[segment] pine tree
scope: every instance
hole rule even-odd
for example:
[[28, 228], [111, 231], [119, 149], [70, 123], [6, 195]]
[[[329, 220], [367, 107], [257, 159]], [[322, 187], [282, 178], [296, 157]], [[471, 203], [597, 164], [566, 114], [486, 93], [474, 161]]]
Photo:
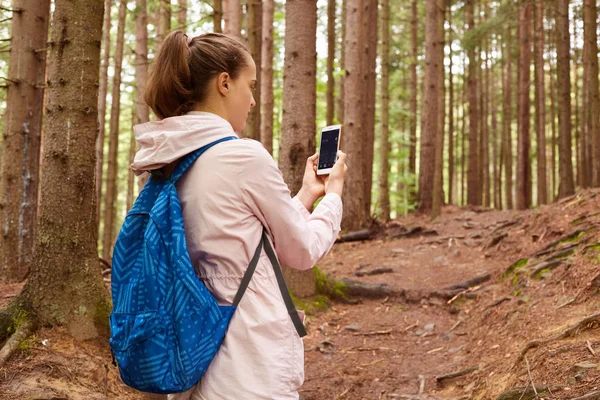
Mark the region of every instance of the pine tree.
[[[136, 115], [135, 124], [141, 124], [149, 121], [149, 107], [145, 102], [143, 97], [144, 93], [146, 79], [148, 71], [148, 41], [147, 18], [147, 0], [136, 0], [136, 13], [135, 18], [136, 36], [135, 59], [135, 103]], [[148, 179], [149, 173], [144, 173], [138, 177], [138, 190], [141, 191]]]
[[32, 259], [38, 198], [38, 181], [40, 142], [42, 127], [44, 87], [46, 64], [45, 50], [47, 41], [50, 0], [14, 0], [12, 8], [18, 11], [13, 13], [11, 38], [10, 59], [8, 70], [8, 87], [6, 113], [4, 117], [4, 135], [2, 141], [2, 156], [0, 186], [0, 212], [2, 224], [2, 233], [0, 237], [0, 279], [9, 282], [23, 281], [27, 276]]
[[254, 98], [256, 102], [256, 106], [251, 108], [245, 131], [245, 136], [255, 140], [260, 140], [261, 110], [261, 85], [260, 81], [261, 77], [261, 58], [262, 28], [262, 0], [249, 0], [247, 9], [248, 35], [248, 42], [251, 55], [254, 60], [256, 65], [257, 81], [256, 88], [254, 92]]
[[273, 110], [274, 106], [273, 85], [273, 60], [274, 56], [273, 43], [274, 0], [263, 0], [262, 28], [261, 63], [260, 91], [261, 109], [263, 114], [260, 121], [261, 126], [260, 131], [260, 141], [272, 155], [273, 149]]
[[547, 173], [546, 168], [546, 120], [545, 103], [544, 52], [544, 9], [543, 0], [537, 0], [536, 5], [536, 24], [535, 33], [536, 37], [535, 54], [535, 69], [536, 125], [537, 149], [537, 180], [538, 204], [547, 204], [548, 200], [547, 182], [546, 177]]
[[380, 160], [379, 177], [379, 203], [381, 210], [380, 218], [384, 222], [389, 221], [390, 217], [389, 172], [390, 165], [389, 160], [390, 147], [389, 132], [389, 58], [390, 47], [389, 45], [390, 35], [390, 7], [389, 0], [382, 0], [381, 31], [381, 95], [381, 129], [379, 159]]
[[[481, 192], [479, 174], [479, 128], [478, 124], [479, 116], [479, 110], [477, 98], [477, 65], [474, 44], [470, 44], [467, 50], [468, 62], [467, 83], [469, 114], [469, 145], [467, 195], [467, 203], [473, 205], [481, 205]], [[472, 31], [474, 28], [474, 0], [465, 0], [465, 15], [467, 26], [467, 31]]]

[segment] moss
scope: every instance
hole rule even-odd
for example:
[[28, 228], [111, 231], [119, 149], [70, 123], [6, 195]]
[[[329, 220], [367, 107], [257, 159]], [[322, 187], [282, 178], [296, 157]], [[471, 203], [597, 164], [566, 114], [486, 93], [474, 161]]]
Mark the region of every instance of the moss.
[[580, 238], [584, 235], [585, 235], [586, 231], [578, 231], [566, 237], [557, 244], [560, 245], [568, 243], [573, 243], [578, 242]]
[[532, 277], [532, 279], [540, 279], [544, 277], [545, 275], [551, 271], [551, 268], [545, 268], [535, 273]]
[[317, 266], [313, 266], [316, 288], [316, 292], [321, 295], [325, 295], [331, 299], [340, 298], [346, 298], [346, 286], [343, 282], [333, 279], [326, 275], [324, 271]]
[[19, 309], [16, 313], [12, 320], [12, 323], [9, 325], [8, 330], [9, 335], [12, 334], [17, 331], [20, 326], [26, 321], [29, 319], [29, 314], [26, 310], [22, 309]]
[[525, 258], [521, 258], [511, 265], [503, 274], [500, 278], [499, 282], [501, 283], [502, 282], [511, 275], [515, 274], [517, 270], [518, 270], [528, 264], [529, 259]]
[[112, 304], [109, 300], [105, 299], [101, 299], [96, 303], [94, 316], [93, 317], [96, 328], [100, 332], [105, 335], [110, 335], [109, 325], [109, 321], [110, 315], [112, 308]]
[[16, 349], [16, 350], [28, 355], [30, 354], [30, 350], [33, 346], [38, 340], [39, 339], [35, 336], [31, 335], [26, 338], [18, 343]]
[[328, 309], [330, 300], [327, 296], [322, 295], [318, 295], [310, 298], [304, 299], [300, 299], [295, 297], [290, 290], [290, 295], [297, 309], [303, 310], [307, 315], [315, 315], [318, 311], [322, 311]]

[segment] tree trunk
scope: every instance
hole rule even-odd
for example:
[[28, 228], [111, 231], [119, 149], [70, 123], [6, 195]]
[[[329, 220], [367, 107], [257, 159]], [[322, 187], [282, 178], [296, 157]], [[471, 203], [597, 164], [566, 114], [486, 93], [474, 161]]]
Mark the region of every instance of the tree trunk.
[[271, 154], [273, 153], [273, 109], [274, 105], [273, 88], [273, 59], [274, 55], [273, 44], [274, 0], [263, 0], [262, 27], [261, 63], [260, 92], [262, 116], [260, 121], [261, 125], [260, 134], [260, 141]]
[[556, 18], [557, 44], [556, 42], [557, 54], [557, 75], [558, 97], [558, 108], [559, 130], [558, 134], [559, 142], [559, 175], [560, 181], [558, 191], [558, 197], [561, 198], [574, 194], [575, 190], [573, 177], [571, 133], [571, 108], [570, 91], [571, 91], [569, 62], [570, 58], [570, 43], [568, 14], [569, 0], [557, 0]]
[[[341, 29], [340, 52], [340, 68], [343, 69], [345, 65], [345, 35], [346, 13], [346, 0], [342, 0], [341, 21], [340, 20]], [[338, 120], [340, 124], [344, 124], [344, 80], [345, 74], [342, 74], [338, 80], [338, 104], [337, 108]]]
[[178, 8], [177, 17], [178, 29], [185, 31], [187, 26], [187, 0], [178, 0]]
[[367, 221], [370, 219], [372, 194], [373, 176], [374, 145], [375, 139], [375, 117], [377, 74], [376, 70], [377, 64], [377, 45], [378, 41], [377, 37], [378, 31], [377, 25], [378, 19], [378, 0], [364, 0], [363, 31], [366, 37], [365, 47], [364, 70], [366, 89], [366, 96], [364, 97], [363, 110], [366, 102], [366, 113], [363, 114], [365, 119], [364, 124], [365, 128], [364, 133], [364, 142], [365, 155], [363, 162], [363, 171], [366, 182], [364, 188], [364, 214]]
[[381, 123], [380, 149], [379, 160], [380, 160], [379, 181], [379, 203], [381, 210], [381, 221], [388, 222], [390, 218], [389, 175], [389, 170], [390, 166], [389, 161], [390, 146], [389, 133], [389, 55], [390, 49], [389, 45], [390, 33], [390, 7], [389, 0], [382, 0], [381, 33], [382, 37], [381, 44]]
[[546, 177], [547, 173], [546, 168], [546, 131], [545, 102], [544, 63], [544, 25], [543, 0], [537, 0], [536, 7], [536, 19], [535, 74], [536, 119], [537, 153], [537, 180], [538, 204], [547, 204], [548, 200]]
[[227, 4], [224, 11], [225, 21], [225, 26], [224, 33], [229, 34], [241, 39], [241, 30], [242, 10], [240, 0], [224, 0]]
[[[573, 74], [571, 87], [573, 91], [574, 104], [572, 104], [571, 117], [573, 119], [571, 127], [573, 131], [573, 140], [575, 148], [574, 154], [575, 162], [573, 166], [574, 172], [575, 185], [582, 185], [582, 178], [584, 174], [580, 165], [585, 165], [585, 159], [581, 159], [582, 151], [585, 151], [580, 144], [581, 144], [581, 136], [579, 121], [579, 116], [578, 112], [579, 108], [579, 94], [578, 71], [579, 52], [577, 46], [578, 35], [577, 30], [577, 23], [573, 23], [573, 30], [572, 43], [574, 43], [573, 52], [573, 58], [571, 61], [572, 72]], [[586, 172], [585, 175], [589, 175]]]
[[[465, 106], [467, 103], [466, 98], [468, 89], [467, 84], [465, 73], [463, 73], [463, 77], [462, 87], [463, 87], [461, 99], [462, 114], [461, 123], [461, 205], [466, 205], [467, 181], [467, 166], [466, 127], [467, 126], [466, 119], [466, 111]], [[466, 65], [464, 55], [462, 59], [464, 65]]]
[[[588, 124], [590, 128], [588, 137], [591, 139], [592, 143], [593, 154], [591, 158], [593, 161], [593, 181], [592, 183], [594, 187], [600, 187], [600, 100], [598, 76], [599, 71], [598, 62], [597, 15], [597, 6], [595, 1], [589, 0], [584, 0], [584, 35], [586, 44], [588, 47], [588, 60], [589, 80], [586, 86], [588, 88], [589, 108], [587, 116], [590, 120]], [[588, 109], [587, 105], [584, 109]]]
[[223, 12], [223, 0], [213, 0], [213, 28], [214, 32], [221, 33], [223, 32], [222, 26]]
[[409, 162], [409, 172], [412, 174], [416, 174], [416, 149], [417, 137], [416, 133], [417, 125], [417, 61], [418, 57], [417, 42], [417, 29], [418, 17], [417, 2], [416, 0], [412, 0], [411, 5], [411, 50], [410, 73], [410, 139]]
[[[473, 205], [481, 205], [481, 193], [479, 175], [479, 138], [477, 92], [477, 67], [475, 47], [472, 43], [467, 49], [468, 62], [468, 93], [469, 115], [469, 150], [468, 171], [467, 194], [467, 203]], [[465, 16], [467, 24], [467, 31], [472, 32], [474, 28], [474, 0], [465, 0]]]
[[102, 257], [106, 260], [110, 259], [115, 236], [114, 227], [117, 199], [118, 150], [119, 134], [120, 94], [121, 75], [124, 44], [125, 21], [127, 8], [127, 0], [120, 0], [119, 4], [118, 25], [117, 40], [115, 54], [114, 75], [113, 80], [111, 110], [107, 179], [105, 200], [104, 207], [104, 219]]
[[335, 55], [335, 46], [336, 42], [335, 31], [335, 22], [336, 24], [335, 12], [336, 0], [328, 0], [327, 7], [327, 35], [328, 45], [327, 68], [326, 108], [326, 125], [333, 125], [335, 103], [334, 100], [334, 94], [335, 80], [333, 74]]
[[451, 2], [447, 6], [448, 23], [449, 27], [448, 33], [449, 55], [449, 93], [448, 116], [448, 203], [452, 205], [455, 201], [454, 193], [455, 187], [454, 142], [454, 95], [453, 70], [453, 54], [452, 47], [453, 39], [452, 35]]
[[13, 9], [21, 11], [13, 13], [8, 74], [8, 91], [6, 99], [6, 113], [4, 119], [4, 135], [2, 141], [2, 156], [0, 184], [0, 211], [3, 224], [0, 240], [0, 280], [8, 282], [20, 282], [26, 278], [32, 261], [38, 198], [38, 181], [40, 142], [42, 128], [44, 89], [46, 62], [46, 46], [50, 5], [50, 0], [14, 0], [12, 4]]
[[[492, 151], [493, 182], [494, 200], [494, 208], [501, 210], [502, 206], [501, 172], [502, 170], [502, 157], [501, 144], [499, 147], [499, 138], [501, 142], [498, 132], [498, 103], [496, 94], [497, 92], [497, 83], [494, 74], [493, 64], [490, 69], [491, 77], [490, 81], [491, 87], [490, 95], [491, 125]], [[492, 53], [497, 52], [495, 45], [492, 49]]]
[[[128, 179], [126, 201], [126, 210], [130, 210], [133, 205], [134, 200], [134, 196], [135, 174], [129, 168], [127, 173]], [[134, 158], [137, 148], [135, 137], [133, 130], [134, 125], [136, 120], [135, 109], [132, 109], [132, 130], [130, 136], [128, 164], [130, 166], [133, 162]]]
[[[149, 108], [143, 97], [148, 69], [148, 43], [147, 20], [147, 0], [136, 0], [136, 13], [135, 17], [136, 35], [135, 60], [135, 85], [136, 117], [135, 124], [141, 124], [149, 121]], [[141, 191], [148, 179], [148, 173], [144, 173], [138, 177], [138, 190]]]
[[419, 210], [423, 212], [431, 212], [433, 207], [434, 187], [434, 177], [437, 166], [436, 151], [437, 134], [440, 128], [439, 121], [440, 103], [439, 99], [442, 93], [440, 85], [440, 71], [443, 67], [443, 47], [440, 40], [443, 34], [440, 30], [439, 16], [443, 6], [439, 0], [426, 0], [426, 20], [425, 24], [426, 30], [426, 56], [424, 74], [424, 86], [421, 119], [421, 137], [419, 179]]
[[345, 187], [343, 200], [344, 204], [344, 214], [342, 222], [342, 228], [349, 231], [356, 230], [366, 227], [368, 217], [364, 212], [364, 206], [366, 202], [364, 198], [366, 179], [363, 170], [363, 165], [365, 136], [363, 123], [364, 105], [366, 94], [363, 82], [363, 75], [361, 59], [364, 55], [363, 51], [365, 38], [362, 32], [363, 27], [362, 22], [363, 0], [346, 0], [346, 21], [345, 25], [346, 35], [344, 46], [345, 50], [344, 107], [344, 130], [342, 139], [345, 151], [348, 155], [347, 164], [353, 172], [346, 177]]
[[41, 326], [66, 325], [71, 334], [78, 340], [86, 340], [107, 332], [109, 307], [108, 294], [103, 284], [98, 264], [95, 195], [94, 175], [95, 165], [95, 147], [98, 119], [97, 111], [100, 46], [104, 0], [71, 1], [67, 0], [55, 0], [50, 53], [48, 63], [46, 117], [40, 191], [45, 194], [40, 199], [34, 261], [29, 278], [22, 295], [27, 307]]
[[531, 166], [529, 158], [530, 150], [530, 91], [531, 43], [531, 25], [533, 6], [528, 0], [522, 0], [520, 7], [519, 28], [520, 55], [519, 58], [519, 84], [518, 113], [518, 143], [517, 166], [517, 209], [528, 209], [531, 205]]
[[106, 120], [106, 100], [108, 89], [108, 70], [110, 59], [110, 33], [112, 21], [111, 14], [112, 4], [112, 0], [105, 0], [103, 26], [103, 31], [102, 40], [103, 50], [102, 63], [100, 69], [100, 81], [98, 101], [99, 132], [96, 143], [96, 168], [95, 172], [96, 184], [97, 208], [96, 217], [97, 215], [99, 226], [101, 212], [100, 205], [101, 205], [103, 176], [105, 134]]
[[555, 197], [557, 193], [557, 170], [556, 159], [557, 161], [557, 156], [556, 152], [557, 148], [557, 139], [556, 116], [556, 109], [555, 100], [557, 96], [556, 89], [553, 76], [553, 72], [551, 69], [550, 78], [550, 100], [551, 122], [552, 139], [551, 140], [551, 168], [552, 188], [551, 201], [554, 201]]
[[512, 88], [512, 41], [511, 28], [508, 28], [507, 31], [504, 50], [506, 54], [504, 69], [503, 90], [503, 114], [502, 118], [503, 128], [503, 138], [502, 143], [504, 158], [503, 162], [504, 164], [505, 200], [507, 209], [513, 209], [513, 196], [512, 192], [513, 182], [512, 163], [513, 159], [512, 152]]
[[256, 140], [260, 140], [261, 112], [261, 94], [260, 92], [261, 84], [260, 80], [261, 76], [261, 53], [262, 31], [262, 0], [248, 0], [247, 16], [248, 28], [247, 32], [248, 36], [248, 41], [251, 55], [255, 62], [256, 66], [256, 75], [258, 80], [254, 94], [254, 98], [256, 102], [256, 106], [251, 109], [245, 131], [246, 137]]
[[[486, 208], [490, 207], [490, 181], [489, 138], [489, 121], [488, 117], [489, 113], [488, 106], [488, 67], [489, 60], [488, 43], [489, 40], [487, 34], [481, 41], [481, 50], [478, 54], [485, 54], [485, 62], [481, 56], [481, 64], [479, 70], [479, 85], [480, 127], [480, 154], [481, 172], [480, 179], [482, 191], [482, 203]], [[488, 12], [482, 3], [480, 7], [485, 14], [485, 17], [481, 17], [480, 22], [484, 24], [487, 22]]]
[[[316, 35], [317, 13], [316, 2], [309, 0], [289, 0], [285, 5], [286, 24], [285, 29], [285, 50], [283, 88], [283, 117], [281, 129], [282, 133], [279, 158], [279, 166], [288, 185], [293, 195], [297, 193], [301, 187], [306, 159], [315, 153], [316, 109]], [[284, 273], [290, 289], [296, 296], [304, 297], [313, 295], [315, 291], [314, 274], [312, 270], [300, 271], [289, 268], [284, 268]]]
[[171, 29], [171, 15], [172, 13], [170, 0], [158, 0], [159, 4], [157, 12], [156, 30], [155, 45], [155, 52], [156, 54], [159, 50], [163, 40], [168, 34]]
[[[588, 97], [589, 89], [589, 47], [584, 35], [583, 51], [582, 58], [583, 69], [581, 102], [583, 106], [579, 108], [581, 113], [579, 120], [580, 144], [578, 154], [579, 154], [577, 170], [579, 186], [586, 188], [591, 186], [594, 178], [592, 165], [593, 161], [591, 157], [594, 152], [590, 147], [594, 146], [587, 128], [587, 123], [589, 121], [588, 114], [591, 108], [585, 105], [591, 105]], [[578, 65], [574, 63], [575, 69]]]
[[445, 120], [445, 81], [444, 58], [445, 39], [444, 30], [445, 0], [435, 0], [435, 6], [437, 15], [436, 22], [438, 26], [436, 40], [438, 44], [436, 50], [436, 56], [439, 66], [437, 73], [438, 85], [438, 123], [435, 141], [435, 168], [433, 182], [432, 205], [432, 217], [436, 217], [441, 214], [441, 210], [444, 200], [443, 181], [444, 159], [444, 142]]

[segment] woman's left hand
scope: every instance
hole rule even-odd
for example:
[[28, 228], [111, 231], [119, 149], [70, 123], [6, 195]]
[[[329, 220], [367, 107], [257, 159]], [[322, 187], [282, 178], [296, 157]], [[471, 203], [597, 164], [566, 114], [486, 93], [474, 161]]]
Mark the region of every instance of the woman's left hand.
[[317, 199], [325, 195], [325, 186], [326, 176], [320, 176], [316, 174], [317, 167], [318, 153], [316, 153], [307, 159], [304, 175], [302, 187], [298, 193], [298, 197], [308, 210], [311, 210], [314, 203]]

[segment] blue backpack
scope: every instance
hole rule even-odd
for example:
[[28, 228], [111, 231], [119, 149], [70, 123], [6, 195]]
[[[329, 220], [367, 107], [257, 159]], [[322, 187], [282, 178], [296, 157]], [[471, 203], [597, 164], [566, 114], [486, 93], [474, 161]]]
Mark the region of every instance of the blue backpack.
[[111, 284], [113, 308], [110, 318], [111, 337], [109, 342], [118, 364], [122, 380], [128, 385], [141, 391], [165, 394], [186, 391], [196, 384], [203, 375], [220, 347], [232, 316], [251, 279], [263, 247], [273, 265], [280, 290], [298, 334], [302, 337], [306, 334], [288, 292], [275, 254], [264, 232], [231, 306], [220, 306], [195, 273], [187, 249], [181, 208], [175, 184], [200, 155], [216, 144], [237, 138], [227, 137], [212, 143], [182, 158], [168, 179], [161, 179], [154, 175], [149, 180], [125, 218], [113, 251]]

